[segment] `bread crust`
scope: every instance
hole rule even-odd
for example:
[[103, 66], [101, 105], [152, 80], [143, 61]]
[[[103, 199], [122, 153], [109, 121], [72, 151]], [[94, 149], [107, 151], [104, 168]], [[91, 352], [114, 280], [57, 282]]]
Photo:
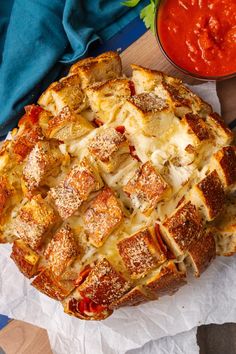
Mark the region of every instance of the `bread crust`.
[[31, 278], [37, 274], [38, 272], [38, 265], [40, 257], [37, 253], [32, 250], [24, 241], [20, 240], [15, 240], [13, 244], [11, 256], [12, 260], [14, 261], [18, 268], [27, 278]]
[[185, 273], [181, 272], [179, 272], [174, 262], [169, 262], [167, 265], [162, 267], [159, 273], [153, 276], [153, 278], [152, 278], [147, 281], [146, 288], [155, 293], [155, 294], [158, 298], [167, 295], [173, 295], [177, 290], [178, 292], [179, 288], [186, 284], [186, 277]]
[[177, 256], [187, 251], [191, 244], [191, 243], [196, 241], [201, 235], [203, 230], [203, 226], [202, 219], [195, 205], [189, 201], [183, 204], [169, 217], [165, 220], [162, 226], [163, 236], [169, 246], [172, 250]]
[[38, 194], [25, 204], [19, 211], [15, 224], [16, 232], [17, 236], [25, 242], [34, 250], [38, 250], [42, 244], [47, 234], [51, 231], [52, 227], [56, 224], [57, 220], [57, 215], [49, 204]]
[[205, 210], [207, 220], [211, 220], [215, 218], [219, 214], [223, 207], [226, 199], [224, 189], [218, 174], [215, 170], [209, 174], [201, 181], [196, 185], [195, 189], [198, 194], [199, 199], [201, 204]]
[[90, 203], [87, 209], [84, 214], [85, 231], [88, 235], [89, 241], [93, 246], [97, 247], [101, 247], [109, 236], [121, 223], [123, 219], [123, 212], [120, 204], [113, 192], [109, 187], [105, 187]]
[[153, 299], [150, 297], [148, 297], [140, 286], [137, 286], [131, 290], [116, 301], [115, 301], [109, 305], [109, 309], [113, 309], [112, 310], [125, 306], [135, 306]]
[[101, 130], [97, 133], [93, 139], [89, 142], [88, 149], [95, 157], [99, 164], [100, 168], [104, 171], [108, 173], [114, 172], [117, 168], [128, 156], [130, 152], [129, 144], [124, 133], [123, 134], [118, 131], [119, 127], [117, 129], [113, 128], [109, 128]]
[[130, 273], [131, 279], [136, 279], [145, 276], [148, 272], [156, 267], [160, 266], [166, 259], [166, 256], [155, 238], [153, 227], [148, 229], [141, 230], [134, 234], [119, 241], [117, 245], [121, 257], [126, 267]]
[[90, 132], [94, 127], [81, 115], [72, 110], [69, 106], [64, 106], [55, 117], [52, 117], [48, 122], [48, 126], [45, 135], [49, 138], [57, 139], [57, 140], [65, 142], [78, 138]]
[[71, 229], [67, 223], [66, 225], [59, 229], [54, 235], [48, 245], [44, 253], [44, 255], [52, 272], [57, 276], [61, 275], [66, 268], [70, 265], [79, 254], [79, 248], [74, 235]]
[[226, 146], [216, 152], [213, 157], [213, 161], [214, 163], [213, 168], [216, 168], [220, 178], [225, 187], [229, 187], [235, 184], [236, 182], [236, 150], [235, 146]]
[[33, 286], [38, 290], [48, 296], [56, 300], [60, 301], [65, 299], [72, 292], [75, 287], [72, 281], [61, 281], [48, 269], [43, 269], [37, 276], [33, 281], [31, 284]]
[[0, 147], [0, 243], [13, 243], [11, 257], [21, 272], [27, 277], [32, 279], [32, 285], [43, 293], [61, 302], [67, 314], [85, 320], [102, 320], [111, 315], [114, 310], [124, 306], [131, 306], [157, 299], [164, 295], [171, 295], [186, 283], [186, 276], [191, 267], [198, 278], [216, 256], [236, 254], [235, 190], [236, 186], [236, 150], [234, 136], [218, 114], [212, 112], [212, 108], [178, 79], [161, 72], [132, 64], [133, 74], [131, 78], [123, 75], [120, 56], [115, 52], [108, 52], [93, 58], [86, 58], [74, 64], [66, 76], [51, 84], [39, 99], [38, 104], [25, 107], [25, 113], [11, 133], [11, 139], [4, 142]]
[[101, 180], [97, 171], [89, 162], [85, 157], [78, 165], [74, 165], [67, 175], [65, 179], [55, 188], [51, 188], [49, 193], [62, 219], [66, 219], [74, 214], [74, 213], [81, 205], [85, 201], [86, 201], [91, 193], [100, 189], [103, 185], [102, 180]]
[[208, 132], [207, 126], [202, 118], [196, 114], [188, 113], [182, 118], [181, 123], [185, 125], [187, 128], [189, 133], [193, 135], [196, 140], [198, 144], [204, 141], [209, 139], [210, 137], [209, 130]]
[[103, 260], [99, 261], [91, 271], [85, 281], [77, 288], [80, 294], [89, 298], [93, 301], [98, 304], [104, 305], [108, 305], [117, 300], [126, 292], [130, 289], [131, 284], [121, 274], [117, 272], [105, 257]]
[[163, 199], [168, 193], [170, 189], [167, 183], [150, 162], [149, 161], [141, 165], [132, 178], [123, 188], [124, 191], [131, 199], [133, 206], [138, 208], [144, 212], [150, 211], [156, 207], [158, 202]]
[[216, 256], [216, 246], [214, 237], [212, 232], [210, 231], [206, 231], [208, 232], [203, 233], [201, 237], [194, 243], [191, 245], [188, 251], [189, 259], [192, 266], [194, 270], [195, 276], [198, 277], [206, 270], [209, 265], [209, 264]]
[[105, 80], [113, 79], [121, 76], [122, 65], [120, 57], [117, 52], [110, 51], [106, 53], [102, 54], [95, 58], [90, 57], [79, 61], [72, 66], [69, 72], [70, 75], [77, 74], [80, 76], [83, 88], [85, 88], [93, 83]]

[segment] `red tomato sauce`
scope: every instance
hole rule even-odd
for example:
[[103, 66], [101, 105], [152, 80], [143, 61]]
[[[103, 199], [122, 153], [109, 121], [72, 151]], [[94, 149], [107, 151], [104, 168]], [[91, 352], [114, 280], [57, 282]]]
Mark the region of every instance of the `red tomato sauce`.
[[158, 14], [158, 32], [161, 44], [166, 53], [173, 62], [183, 69], [200, 76], [224, 76], [236, 73], [236, 0], [164, 0], [160, 6]]

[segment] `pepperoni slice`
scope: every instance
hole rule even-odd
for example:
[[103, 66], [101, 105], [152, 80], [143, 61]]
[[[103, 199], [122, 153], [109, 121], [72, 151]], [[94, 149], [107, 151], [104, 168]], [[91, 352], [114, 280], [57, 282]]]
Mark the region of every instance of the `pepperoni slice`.
[[75, 281], [75, 285], [78, 286], [82, 284], [85, 280], [89, 274], [92, 268], [91, 269], [90, 265], [89, 265], [85, 267], [83, 271], [81, 271], [78, 277]]
[[114, 129], [116, 129], [116, 131], [122, 134], [126, 133], [125, 132], [125, 126], [118, 126]]

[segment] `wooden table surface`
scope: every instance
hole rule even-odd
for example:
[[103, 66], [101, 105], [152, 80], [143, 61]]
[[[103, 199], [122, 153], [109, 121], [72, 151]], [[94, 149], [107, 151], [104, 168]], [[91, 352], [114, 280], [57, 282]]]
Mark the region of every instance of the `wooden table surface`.
[[[160, 51], [154, 35], [149, 31], [148, 31], [128, 48], [123, 52], [121, 56], [123, 61], [124, 70], [127, 74], [131, 73], [130, 66], [133, 63], [149, 67], [150, 68], [160, 70], [165, 72], [168, 74], [182, 78], [186, 82], [192, 84], [197, 84], [202, 83], [201, 81], [188, 77], [184, 74], [181, 73], [176, 69], [168, 62]], [[219, 82], [217, 84], [217, 91], [221, 102], [222, 108], [222, 114], [225, 120], [229, 123], [236, 118], [236, 78], [230, 80]]]
[[[51, 351], [46, 330], [27, 324], [23, 322], [13, 320], [0, 333], [0, 347], [8, 354], [51, 354]], [[195, 84], [199, 82], [176, 71], [174, 67], [170, 65], [161, 53], [156, 42], [155, 38], [149, 30], [121, 54], [125, 73], [129, 74], [131, 71], [129, 65], [133, 63], [164, 71], [169, 74], [183, 78], [185, 82]], [[226, 325], [222, 327], [218, 326], [202, 326], [198, 333], [198, 341], [201, 345], [201, 354], [231, 354], [236, 353], [236, 340], [232, 340], [236, 337], [236, 327], [233, 325]], [[217, 83], [217, 89], [222, 105], [222, 115], [228, 123], [236, 118], [236, 78], [226, 81]], [[230, 331], [230, 339], [225, 341], [225, 346], [223, 352], [219, 342], [216, 344], [212, 338], [226, 338], [226, 334]]]

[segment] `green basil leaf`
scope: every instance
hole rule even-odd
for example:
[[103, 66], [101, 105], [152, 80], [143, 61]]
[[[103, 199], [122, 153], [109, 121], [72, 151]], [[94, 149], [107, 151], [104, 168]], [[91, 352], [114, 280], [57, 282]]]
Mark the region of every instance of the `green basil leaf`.
[[142, 0], [128, 0], [126, 1], [121, 3], [122, 5], [130, 7], [136, 7], [134, 6], [138, 5], [138, 3]]
[[150, 28], [152, 32], [154, 32], [155, 24], [155, 17], [156, 5], [156, 1], [154, 0], [155, 1], [151, 1], [151, 3], [142, 9], [140, 13], [140, 18], [144, 21], [145, 25], [148, 29]]

